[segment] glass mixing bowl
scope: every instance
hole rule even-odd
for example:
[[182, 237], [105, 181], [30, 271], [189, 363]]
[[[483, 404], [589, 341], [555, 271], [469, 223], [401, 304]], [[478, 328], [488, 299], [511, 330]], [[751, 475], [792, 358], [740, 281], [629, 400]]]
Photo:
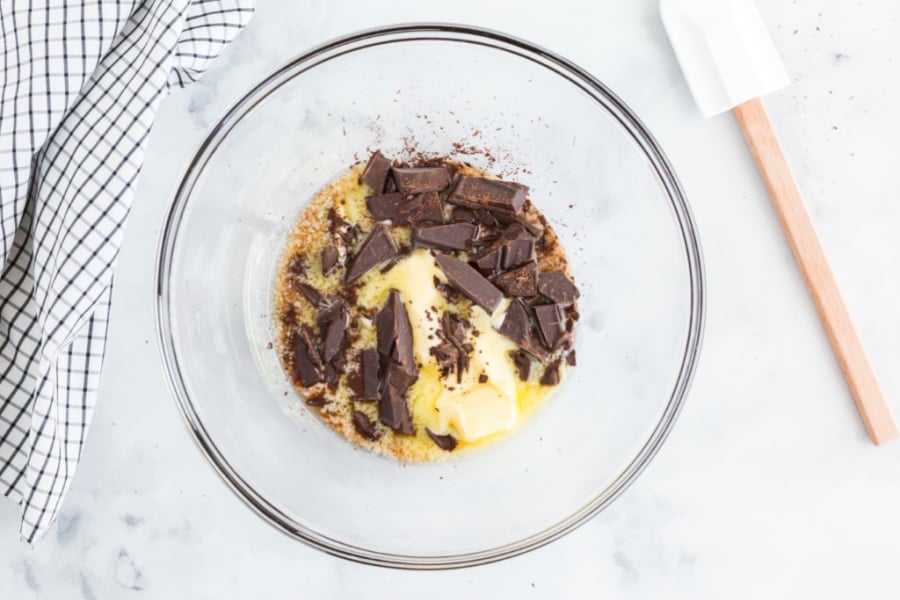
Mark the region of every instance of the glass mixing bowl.
[[[288, 534], [334, 555], [376, 565], [425, 569], [480, 564], [520, 554], [562, 536], [609, 505], [636, 478], [664, 441], [684, 399], [697, 359], [703, 319], [703, 277], [698, 240], [687, 203], [672, 168], [651, 135], [624, 103], [589, 73], [547, 50], [499, 33], [464, 26], [428, 24], [388, 27], [344, 37], [300, 56], [255, 86], [216, 124], [188, 166], [159, 243], [157, 311], [159, 338], [166, 374], [185, 420], [207, 459], [236, 494], [267, 521]], [[582, 294], [576, 344], [579, 364], [555, 395], [519, 429], [492, 447], [438, 464], [404, 464], [356, 449], [306, 410], [280, 368], [269, 326], [272, 272], [286, 232], [316, 190], [375, 148], [402, 160], [415, 150], [456, 158], [529, 184], [533, 199], [561, 237]]]

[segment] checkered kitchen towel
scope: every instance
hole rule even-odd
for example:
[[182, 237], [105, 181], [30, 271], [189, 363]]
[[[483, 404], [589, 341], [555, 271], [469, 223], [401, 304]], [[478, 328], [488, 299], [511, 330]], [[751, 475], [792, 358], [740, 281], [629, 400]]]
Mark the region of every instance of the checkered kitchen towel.
[[93, 410], [103, 356], [115, 264], [155, 112], [170, 86], [183, 86], [195, 79], [251, 17], [253, 0], [0, 0], [0, 52], [4, 61], [0, 67], [0, 242], [2, 249], [0, 284], [0, 493], [22, 504], [21, 538], [30, 543], [41, 538], [52, 525], [77, 465]]

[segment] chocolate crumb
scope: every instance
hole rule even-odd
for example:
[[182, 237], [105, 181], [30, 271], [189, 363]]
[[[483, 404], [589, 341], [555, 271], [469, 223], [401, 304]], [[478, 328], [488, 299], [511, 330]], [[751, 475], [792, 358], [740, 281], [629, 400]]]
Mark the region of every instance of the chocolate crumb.
[[487, 383], [489, 379], [487, 375], [485, 373], [481, 373], [478, 378], [478, 382], [482, 384]]
[[559, 358], [545, 367], [545, 369], [540, 381], [541, 385], [550, 386], [557, 385], [560, 381], [560, 376], [559, 371], [560, 363]]
[[324, 407], [327, 403], [327, 399], [323, 393], [319, 392], [319, 393], [309, 395], [305, 399], [305, 403], [309, 406], [319, 408]]
[[566, 355], [566, 361], [567, 365], [572, 366], [576, 366], [577, 362], [576, 357], [576, 353], [574, 349], [571, 349]]

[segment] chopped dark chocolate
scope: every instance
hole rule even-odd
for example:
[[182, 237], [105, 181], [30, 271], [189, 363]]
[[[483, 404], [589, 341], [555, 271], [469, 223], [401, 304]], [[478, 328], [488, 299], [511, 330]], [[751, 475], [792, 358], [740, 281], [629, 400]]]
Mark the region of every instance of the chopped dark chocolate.
[[566, 332], [565, 325], [565, 318], [560, 304], [552, 304], [550, 305], [540, 305], [533, 308], [538, 327], [543, 341], [547, 348], [552, 350], [556, 348]]
[[376, 151], [370, 158], [360, 177], [360, 181], [370, 187], [377, 194], [381, 194], [384, 190], [388, 175], [391, 169], [391, 161], [382, 155], [381, 151]]
[[324, 373], [325, 382], [332, 391], [336, 390], [340, 375], [339, 369], [332, 363], [325, 364]]
[[560, 364], [559, 358], [545, 367], [544, 372], [540, 380], [540, 384], [547, 386], [557, 385], [560, 381], [560, 374], [559, 370]]
[[532, 360], [528, 354], [521, 350], [516, 350], [509, 353], [512, 360], [517, 370], [520, 380], [524, 381], [528, 381], [531, 375]]
[[577, 288], [570, 278], [562, 270], [554, 270], [556, 271], [543, 272], [538, 275], [538, 291], [544, 296], [556, 303], [565, 305], [571, 304], [579, 298], [580, 294]]
[[326, 276], [330, 275], [337, 266], [339, 253], [337, 247], [332, 245], [324, 248], [321, 253], [322, 270], [322, 274]]
[[369, 212], [376, 221], [390, 221], [396, 223], [401, 222], [400, 211], [400, 205], [403, 200], [401, 193], [387, 193], [366, 197], [366, 205]]
[[433, 191], [412, 195], [399, 206], [399, 216], [401, 220], [406, 221], [413, 224], [426, 222], [435, 223], [443, 223], [443, 207], [439, 194]]
[[294, 338], [293, 371], [293, 378], [300, 383], [302, 387], [310, 387], [323, 382], [322, 369], [323, 365], [314, 341], [307, 327], [302, 325]]
[[509, 225], [513, 223], [516, 223], [520, 225], [534, 237], [538, 239], [542, 237], [544, 229], [541, 225], [532, 223], [525, 214], [514, 215], [498, 211], [492, 214], [496, 217], [497, 221], [504, 225]]
[[487, 374], [483, 373], [480, 373], [478, 377], [478, 382], [482, 384], [488, 382], [489, 378]]
[[490, 280], [507, 295], [519, 297], [534, 297], [537, 293], [537, 267], [536, 263], [529, 263], [521, 267], [498, 275]]
[[435, 258], [438, 265], [442, 270], [451, 284], [458, 289], [471, 300], [486, 310], [488, 314], [492, 315], [504, 297], [499, 290], [477, 271], [465, 263], [451, 256], [439, 253]]
[[536, 261], [535, 246], [534, 240], [526, 231], [527, 239], [522, 238], [510, 240], [505, 243], [501, 265], [502, 269], [507, 270], [527, 263]]
[[443, 250], [465, 250], [471, 247], [473, 239], [478, 235], [478, 226], [468, 223], [450, 223], [452, 224], [414, 227], [413, 232], [413, 246]]
[[496, 330], [513, 341], [522, 349], [531, 354], [540, 360], [544, 360], [548, 353], [541, 345], [534, 335], [528, 310], [521, 299], [515, 299], [508, 308], [503, 321]]
[[430, 429], [426, 428], [426, 432], [430, 439], [441, 449], [448, 452], [454, 450], [458, 443], [457, 439], [450, 434], [440, 435], [433, 432]]
[[323, 349], [322, 358], [325, 363], [332, 363], [335, 358], [342, 357], [346, 343], [346, 333], [349, 322], [349, 313], [346, 306], [342, 303], [335, 304], [336, 308], [331, 310], [331, 315], [324, 330], [323, 340]]
[[406, 434], [413, 434], [414, 430], [405, 393], [416, 379], [405, 372], [401, 366], [391, 361], [388, 366], [379, 404], [379, 421], [396, 431]]
[[512, 213], [519, 213], [528, 193], [528, 188], [524, 185], [479, 177], [467, 176], [460, 176], [455, 187], [447, 199], [448, 203], [478, 209], [486, 209]]
[[576, 352], [573, 348], [566, 354], [565, 358], [567, 365], [572, 366], [577, 366]]
[[389, 228], [383, 224], [377, 224], [363, 243], [346, 272], [345, 278], [348, 283], [352, 283], [371, 269], [398, 254], [399, 250], [391, 235]]
[[408, 314], [398, 291], [392, 290], [385, 305], [376, 315], [377, 346], [383, 378], [379, 404], [379, 420], [384, 424], [401, 433], [412, 434], [413, 429], [406, 399], [406, 392], [419, 376], [414, 357], [412, 332]]
[[511, 302], [507, 310], [503, 321], [497, 329], [501, 333], [517, 344], [521, 346], [528, 336], [531, 330], [531, 325], [529, 316], [526, 308], [521, 300], [517, 299]]
[[319, 392], [320, 393], [311, 394], [305, 397], [305, 403], [306, 405], [318, 408], [324, 407], [327, 403], [327, 399], [323, 393]]
[[479, 221], [475, 212], [467, 208], [456, 206], [451, 210], [451, 220], [455, 222], [478, 223]]
[[319, 291], [307, 284], [299, 282], [293, 282], [292, 284], [301, 294], [301, 295], [315, 307], [319, 307], [323, 305], [325, 298]]
[[470, 258], [470, 263], [483, 274], [490, 275], [499, 271], [501, 267], [503, 252], [503, 246], [496, 242], [481, 250]]
[[468, 322], [446, 310], [441, 316], [441, 327], [436, 333], [441, 342], [430, 349], [430, 354], [435, 357], [443, 377], [455, 372], [458, 384], [462, 381], [463, 373], [468, 370], [470, 361], [469, 356], [473, 350], [473, 346], [465, 341], [466, 332], [470, 326]]
[[352, 422], [356, 431], [364, 438], [373, 441], [377, 440], [379, 436], [375, 424], [367, 415], [362, 412], [357, 410], [352, 412]]
[[377, 350], [370, 348], [362, 351], [360, 363], [360, 367], [362, 378], [362, 388], [357, 400], [362, 401], [377, 401], [380, 395], [379, 366], [379, 360]]
[[399, 191], [404, 194], [415, 194], [432, 191], [441, 192], [450, 185], [450, 170], [444, 166], [437, 167], [403, 168], [394, 168], [392, 172], [394, 181]]

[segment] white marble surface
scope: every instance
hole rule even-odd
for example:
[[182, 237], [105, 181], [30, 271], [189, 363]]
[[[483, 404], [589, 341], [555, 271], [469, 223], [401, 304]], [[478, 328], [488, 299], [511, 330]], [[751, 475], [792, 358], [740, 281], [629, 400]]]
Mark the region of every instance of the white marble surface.
[[[694, 109], [658, 20], [656, 0], [584, 2], [399, 1], [380, 3], [345, 0], [262, 0], [254, 21], [202, 82], [167, 99], [159, 116], [121, 259], [101, 398], [83, 460], [55, 531], [33, 552], [18, 542], [16, 508], [0, 502], [0, 598], [378, 598], [447, 597], [620, 598], [897, 597], [897, 561], [900, 556], [900, 443], [876, 449], [867, 440], [772, 209], [732, 116], [702, 120]], [[407, 573], [361, 566], [331, 558], [285, 537], [258, 519], [218, 480], [188, 436], [164, 382], [154, 341], [152, 275], [159, 229], [179, 173], [208, 126], [251, 82], [311, 45], [359, 28], [414, 19], [467, 22], [508, 31], [553, 49], [591, 70], [621, 95], [647, 123], [671, 158], [690, 197], [705, 249], [709, 308], [703, 356], [690, 397], [672, 436], [649, 469], [621, 499], [585, 527], [544, 549], [496, 565], [445, 573]], [[835, 271], [895, 411], [900, 415], [900, 286], [899, 282], [900, 158], [896, 142], [900, 135], [900, 3], [762, 0], [759, 4], [795, 83], [767, 101]]]

